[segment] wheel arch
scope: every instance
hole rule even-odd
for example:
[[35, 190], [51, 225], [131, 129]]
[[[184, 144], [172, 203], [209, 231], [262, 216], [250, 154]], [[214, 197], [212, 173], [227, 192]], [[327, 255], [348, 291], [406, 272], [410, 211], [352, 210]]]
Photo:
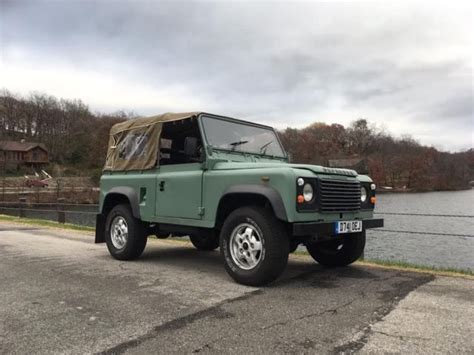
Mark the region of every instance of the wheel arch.
[[139, 201], [138, 196], [136, 192], [133, 188], [129, 187], [114, 187], [108, 191], [104, 198], [101, 209], [100, 213], [107, 215], [114, 206], [121, 204], [128, 203], [132, 211], [132, 214], [135, 218], [140, 219], [141, 215], [140, 216]]
[[225, 219], [231, 212], [237, 208], [252, 205], [269, 206], [277, 219], [284, 221], [288, 221], [286, 210], [281, 196], [277, 190], [269, 186], [257, 185], [249, 185], [235, 185], [228, 188], [222, 195], [218, 204], [216, 216], [216, 225], [222, 224]]
[[112, 209], [117, 205], [122, 204], [128, 204], [131, 209], [133, 217], [140, 219], [140, 212], [138, 198], [137, 194], [133, 188], [127, 187], [115, 187], [110, 189], [105, 196], [99, 212], [96, 217], [95, 243], [100, 243], [105, 242], [105, 236], [106, 222], [107, 216]]

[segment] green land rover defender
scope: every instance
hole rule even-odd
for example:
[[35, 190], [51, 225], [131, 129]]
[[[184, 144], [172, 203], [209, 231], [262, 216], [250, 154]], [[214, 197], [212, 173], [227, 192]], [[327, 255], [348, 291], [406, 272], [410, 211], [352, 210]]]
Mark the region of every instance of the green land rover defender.
[[96, 224], [96, 243], [105, 242], [111, 255], [118, 260], [130, 260], [141, 256], [147, 242], [147, 237], [153, 234], [160, 238], [168, 236], [189, 236], [192, 243], [199, 250], [210, 251], [219, 247], [226, 270], [234, 280], [243, 284], [257, 286], [274, 281], [285, 269], [289, 253], [295, 251], [300, 244], [305, 245], [310, 255], [319, 263], [326, 266], [345, 266], [354, 262], [363, 254], [366, 228], [383, 227], [383, 219], [373, 219], [375, 200], [375, 185], [368, 176], [357, 174], [354, 170], [328, 168], [314, 165], [290, 164], [277, 134], [273, 128], [232, 118], [197, 112], [168, 114], [131, 120], [114, 125], [110, 133], [108, 151], [100, 188], [100, 208]]

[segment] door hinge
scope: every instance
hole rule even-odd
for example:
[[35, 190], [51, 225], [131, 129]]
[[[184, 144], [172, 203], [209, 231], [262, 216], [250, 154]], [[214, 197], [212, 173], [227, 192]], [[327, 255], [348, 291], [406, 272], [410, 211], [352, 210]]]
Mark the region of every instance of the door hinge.
[[198, 214], [199, 216], [203, 216], [205, 213], [205, 208], [203, 207], [198, 207]]

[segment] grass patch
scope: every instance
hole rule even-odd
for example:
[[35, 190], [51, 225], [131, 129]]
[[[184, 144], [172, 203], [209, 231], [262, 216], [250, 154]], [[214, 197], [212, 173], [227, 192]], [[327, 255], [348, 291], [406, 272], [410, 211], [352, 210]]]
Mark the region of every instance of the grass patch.
[[[366, 266], [374, 266], [395, 269], [410, 271], [430, 273], [438, 275], [455, 276], [469, 276], [474, 277], [474, 271], [469, 269], [447, 268], [426, 265], [422, 265], [403, 261], [396, 261], [376, 259], [361, 259], [356, 262], [356, 264]], [[306, 256], [310, 257], [309, 253], [304, 250], [297, 250], [292, 254], [299, 256]]]
[[423, 265], [401, 261], [397, 261], [374, 259], [365, 259], [357, 261], [357, 264], [370, 266], [374, 265], [389, 268], [402, 269], [412, 271], [418, 271], [427, 272], [440, 275], [445, 275], [454, 276], [458, 275], [469, 276], [474, 276], [474, 271], [467, 269], [462, 269], [447, 267], [448, 268], [435, 266]]
[[95, 227], [91, 227], [73, 224], [68, 223], [64, 223], [64, 224], [52, 221], [40, 219], [22, 218], [14, 216], [4, 215], [0, 215], [0, 221], [11, 222], [29, 225], [32, 225], [48, 227], [71, 230], [92, 232], [95, 231]]

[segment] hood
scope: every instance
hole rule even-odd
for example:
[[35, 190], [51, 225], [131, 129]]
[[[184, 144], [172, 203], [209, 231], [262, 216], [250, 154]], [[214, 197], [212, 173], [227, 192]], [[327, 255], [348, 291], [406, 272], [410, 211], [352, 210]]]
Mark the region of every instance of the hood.
[[249, 169], [274, 168], [288, 168], [308, 170], [316, 174], [325, 174], [338, 175], [349, 176], [354, 177], [359, 175], [355, 170], [348, 169], [330, 168], [317, 165], [301, 164], [294, 164], [283, 162], [219, 162], [214, 166], [214, 170], [226, 170]]
[[323, 174], [340, 175], [356, 177], [358, 174], [355, 170], [349, 169], [333, 168], [325, 167], [317, 165], [297, 164], [287, 164], [296, 169], [300, 169], [309, 170], [317, 174]]

